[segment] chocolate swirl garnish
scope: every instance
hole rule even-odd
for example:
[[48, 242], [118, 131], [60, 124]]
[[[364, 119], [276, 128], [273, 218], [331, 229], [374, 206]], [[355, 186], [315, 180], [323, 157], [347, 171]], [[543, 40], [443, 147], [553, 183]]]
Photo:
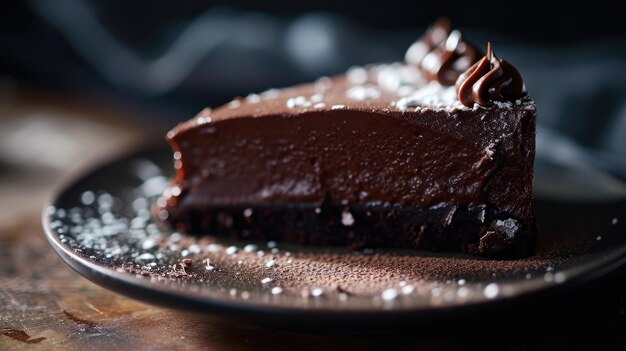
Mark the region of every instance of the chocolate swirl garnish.
[[506, 60], [498, 59], [493, 52], [491, 44], [489, 41], [486, 56], [472, 66], [465, 72], [459, 76], [456, 85], [459, 101], [466, 106], [471, 107], [476, 103], [482, 106], [487, 107], [492, 106], [495, 101], [512, 101], [518, 99], [526, 94], [523, 80], [519, 72]]
[[459, 76], [476, 62], [477, 62], [482, 54], [478, 48], [471, 44], [463, 40], [460, 32], [456, 30], [450, 33], [446, 41], [428, 54], [421, 62], [420, 67], [428, 80], [437, 80], [441, 85], [448, 86], [454, 85]]
[[459, 75], [465, 71], [483, 55], [478, 48], [464, 40], [458, 30], [451, 31], [449, 20], [440, 17], [426, 32], [419, 41], [413, 44], [406, 53], [406, 61], [419, 67], [422, 71], [427, 79], [431, 81], [436, 80], [442, 85], [446, 86], [450, 86], [454, 85]]
[[426, 56], [437, 47], [445, 42], [451, 31], [451, 25], [449, 20], [444, 17], [440, 17], [431, 25], [428, 28], [422, 37], [411, 45], [407, 51], [404, 59], [409, 63], [419, 66]]

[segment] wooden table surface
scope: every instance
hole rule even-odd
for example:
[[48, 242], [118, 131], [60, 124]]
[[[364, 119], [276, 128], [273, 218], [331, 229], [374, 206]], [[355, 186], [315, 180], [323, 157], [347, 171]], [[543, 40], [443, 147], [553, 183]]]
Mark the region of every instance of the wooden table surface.
[[[247, 326], [232, 326], [210, 316], [185, 313], [151, 306], [121, 296], [99, 287], [83, 278], [62, 263], [45, 239], [40, 223], [40, 212], [46, 198], [62, 178], [91, 164], [126, 150], [141, 138], [137, 128], [122, 120], [98, 119], [72, 103], [64, 104], [19, 96], [0, 101], [0, 134], [8, 133], [5, 127], [29, 116], [33, 125], [42, 121], [62, 126], [73, 123], [75, 128], [59, 128], [57, 137], [72, 140], [80, 151], [67, 160], [68, 164], [38, 165], [13, 163], [10, 149], [0, 160], [0, 291], [0, 350], [49, 349], [83, 350], [98, 349], [133, 350], [139, 349], [160, 350], [330, 350], [499, 349], [527, 350], [565, 348], [582, 349], [626, 349], [626, 317], [624, 313], [624, 276], [615, 276], [580, 289], [487, 315], [468, 316], [464, 321], [454, 320], [439, 322], [431, 326], [426, 323], [400, 331], [374, 331], [350, 333], [276, 330]], [[28, 136], [28, 124], [20, 131]], [[37, 128], [30, 133], [36, 138]], [[60, 163], [63, 157], [55, 158]]]

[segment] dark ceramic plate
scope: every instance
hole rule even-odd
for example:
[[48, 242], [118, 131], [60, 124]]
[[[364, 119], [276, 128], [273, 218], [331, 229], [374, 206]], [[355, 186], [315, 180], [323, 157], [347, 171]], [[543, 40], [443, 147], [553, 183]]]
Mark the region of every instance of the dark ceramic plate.
[[65, 262], [87, 279], [122, 294], [166, 307], [210, 313], [249, 323], [281, 323], [285, 325], [298, 321], [358, 325], [373, 323], [389, 326], [410, 318], [417, 320], [445, 315], [447, 319], [456, 312], [488, 308], [559, 287], [564, 288], [597, 277], [618, 267], [624, 262], [626, 250], [626, 186], [596, 170], [583, 168], [574, 171], [566, 165], [538, 160], [536, 176], [537, 200], [535, 206], [540, 236], [537, 254], [528, 258], [512, 260], [493, 260], [457, 254], [440, 254], [394, 250], [365, 250], [357, 252], [334, 248], [312, 248], [276, 243], [232, 241], [206, 237], [199, 238], [163, 230], [152, 222], [149, 205], [163, 189], [172, 170], [171, 152], [163, 147], [135, 154], [102, 166], [64, 189], [44, 212], [43, 221], [49, 241]]

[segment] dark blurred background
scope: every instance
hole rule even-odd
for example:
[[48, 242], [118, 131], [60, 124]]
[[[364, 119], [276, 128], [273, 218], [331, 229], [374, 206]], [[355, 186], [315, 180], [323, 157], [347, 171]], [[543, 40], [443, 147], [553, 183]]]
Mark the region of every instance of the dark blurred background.
[[41, 164], [67, 174], [67, 165], [78, 159], [98, 159], [85, 153], [96, 145], [108, 148], [141, 139], [162, 140], [163, 133], [178, 122], [189, 118], [205, 106], [217, 106], [237, 96], [312, 80], [319, 76], [337, 74], [356, 64], [402, 60], [406, 49], [439, 16], [446, 15], [467, 38], [484, 48], [489, 39], [499, 56], [511, 61], [522, 73], [529, 92], [537, 102], [539, 117], [538, 160], [553, 160], [585, 172], [608, 174], [607, 182], [626, 179], [626, 29], [623, 6], [616, 2], [600, 0], [580, 6], [539, 1], [410, 1], [388, 0], [381, 2], [347, 1], [183, 1], [30, 0], [5, 2], [0, 6], [0, 173], [8, 173], [11, 165]]
[[[463, 1], [437, 2], [388, 0], [383, 2], [342, 1], [174, 1], [30, 0], [3, 3], [0, 40], [0, 72], [3, 85], [31, 86], [71, 93], [88, 94], [117, 103], [137, 104], [173, 120], [185, 119], [204, 106], [221, 104], [234, 96], [313, 79], [321, 75], [336, 74], [355, 64], [402, 59], [405, 50], [437, 16], [445, 15], [473, 41], [484, 47], [487, 40], [493, 41], [497, 52], [515, 63], [524, 74], [530, 91], [540, 103], [548, 99], [543, 94], [556, 94], [555, 90], [576, 89], [572, 94], [594, 100], [589, 106], [605, 116], [621, 106], [597, 106], [625, 99], [614, 94], [616, 90], [623, 90], [626, 27], [623, 20], [624, 12], [616, 2], [596, 1], [585, 6], [557, 5], [538, 0], [502, 2], [484, 1]], [[544, 121], [558, 119], [556, 110], [539, 105]], [[601, 75], [604, 87], [588, 87], [589, 79]], [[573, 132], [587, 143], [597, 143]], [[565, 115], [570, 107], [560, 109]]]

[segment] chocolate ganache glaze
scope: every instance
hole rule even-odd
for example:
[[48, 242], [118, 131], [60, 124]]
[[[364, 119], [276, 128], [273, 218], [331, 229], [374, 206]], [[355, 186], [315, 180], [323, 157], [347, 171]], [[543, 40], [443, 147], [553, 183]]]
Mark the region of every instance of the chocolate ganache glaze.
[[515, 67], [505, 60], [497, 58], [493, 52], [491, 43], [488, 43], [488, 48], [485, 57], [468, 69], [467, 71], [460, 75], [456, 83], [459, 101], [464, 105], [470, 107], [476, 103], [485, 107], [493, 106], [494, 102], [513, 101], [522, 97], [526, 94], [524, 84], [521, 75]]
[[437, 251], [457, 251], [483, 254], [516, 255], [532, 252], [535, 234], [532, 206], [532, 179], [535, 143], [535, 105], [527, 95], [514, 104], [498, 105], [487, 109], [466, 107], [458, 101], [456, 88], [425, 79], [413, 64], [393, 63], [351, 68], [345, 75], [322, 78], [313, 83], [282, 89], [274, 89], [240, 98], [216, 109], [206, 109], [192, 119], [179, 125], [167, 134], [167, 139], [173, 149], [176, 174], [168, 188], [154, 206], [156, 216], [181, 231], [202, 234], [227, 235], [245, 239], [284, 240], [304, 244], [361, 247], [398, 247]]
[[454, 85], [460, 74], [464, 72], [480, 59], [482, 52], [474, 45], [466, 41], [458, 30], [451, 31], [450, 23], [445, 19], [439, 19], [436, 23], [431, 26], [420, 40], [412, 45], [407, 52], [406, 57], [407, 62], [411, 63], [419, 67], [427, 80], [433, 81], [437, 81], [444, 86], [450, 86]]

